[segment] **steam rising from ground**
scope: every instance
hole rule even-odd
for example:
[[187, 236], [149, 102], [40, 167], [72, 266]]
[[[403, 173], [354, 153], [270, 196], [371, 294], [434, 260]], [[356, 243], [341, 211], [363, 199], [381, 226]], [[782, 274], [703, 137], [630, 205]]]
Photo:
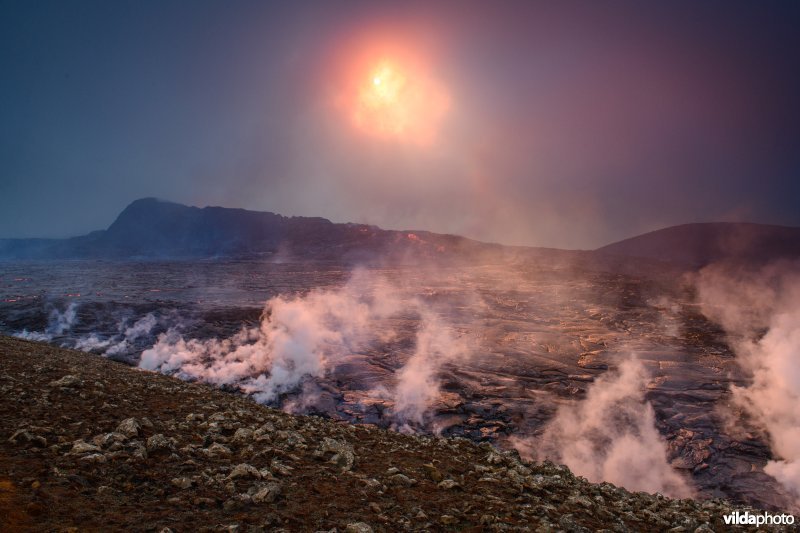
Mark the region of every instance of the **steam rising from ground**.
[[540, 460], [549, 459], [565, 464], [577, 475], [581, 475], [593, 482], [607, 481], [631, 490], [658, 492], [674, 497], [689, 497], [693, 494], [688, 484], [667, 462], [667, 449], [664, 441], [655, 426], [655, 415], [652, 406], [644, 400], [644, 389], [649, 377], [642, 363], [635, 359], [627, 359], [620, 364], [618, 370], [601, 376], [589, 388], [585, 399], [579, 402], [562, 406], [547, 426], [541, 438], [536, 440], [518, 440], [514, 442], [523, 455], [531, 455]]
[[157, 318], [151, 313], [149, 313], [129, 327], [126, 326], [124, 321], [119, 324], [120, 336], [103, 339], [95, 334], [77, 340], [74, 347], [76, 350], [87, 351], [103, 350], [105, 356], [111, 356], [118, 355], [128, 351], [132, 343], [149, 335], [157, 323]]
[[455, 338], [436, 315], [429, 311], [423, 311], [422, 326], [416, 336], [416, 351], [397, 374], [398, 380], [395, 393], [395, 412], [398, 419], [421, 423], [427, 410], [437, 398], [439, 390], [437, 373], [443, 364], [466, 355], [468, 348]]
[[[284, 409], [305, 412], [314, 407], [321, 390], [313, 378], [322, 378], [334, 372], [341, 363], [370, 365], [373, 359], [386, 369], [386, 362], [396, 370], [389, 382], [354, 382], [349, 385], [382, 404], [381, 417], [392, 421], [394, 428], [409, 432], [421, 427], [433, 432], [432, 409], [440, 397], [440, 376], [443, 366], [470, 358], [473, 354], [462, 333], [455, 330], [450, 320], [467, 320], [463, 330], [482, 337], [478, 319], [486, 302], [476, 293], [457, 297], [414, 290], [418, 283], [404, 278], [408, 286], [389, 282], [373, 272], [356, 271], [345, 286], [335, 289], [315, 289], [303, 295], [274, 297], [267, 302], [257, 327], [246, 327], [230, 337], [204, 340], [187, 337], [184, 319], [150, 313], [133, 322], [129, 317], [121, 320], [105, 336], [94, 333], [70, 341], [75, 348], [112, 354], [141, 349], [155, 332], [162, 331], [151, 347], [141, 352], [140, 368], [237, 388], [261, 402], [281, 405]], [[666, 445], [656, 428], [654, 410], [643, 395], [649, 377], [642, 363], [631, 359], [594, 382], [585, 400], [561, 406], [540, 439], [515, 439], [522, 454], [565, 463], [576, 473], [595, 481], [609, 481], [627, 488], [683, 497], [693, 493], [686, 483], [668, 464]], [[77, 320], [77, 308], [73, 303], [64, 312], [52, 311], [45, 332], [26, 335], [41, 335], [46, 341], [69, 330]], [[497, 282], [515, 286], [505, 278]]]
[[[132, 348], [132, 343], [149, 336], [159, 321], [152, 312], [135, 321], [131, 326], [128, 319], [120, 319], [117, 325], [118, 333], [107, 336], [102, 336], [95, 333], [73, 338], [60, 339], [61, 346], [88, 352], [102, 351], [105, 356], [113, 356], [123, 354]], [[29, 331], [25, 329], [14, 334], [16, 337], [34, 341], [49, 342], [72, 331], [78, 320], [78, 312], [79, 306], [77, 302], [71, 302], [62, 312], [57, 308], [53, 308], [48, 317], [48, 323], [44, 331]]]
[[155, 345], [142, 353], [139, 367], [178, 375], [185, 378], [198, 379], [219, 385], [233, 385], [254, 396], [258, 402], [272, 402], [282, 393], [297, 389], [306, 377], [321, 377], [336, 367], [343, 356], [364, 351], [391, 340], [395, 335], [390, 319], [411, 314], [421, 318], [413, 353], [396, 375], [397, 383], [392, 395], [395, 402], [395, 417], [400, 422], [420, 422], [438, 396], [439, 388], [437, 373], [442, 364], [464, 355], [466, 351], [435, 312], [416, 298], [403, 298], [397, 287], [359, 271], [343, 288], [334, 290], [314, 290], [304, 296], [291, 297], [277, 296], [268, 301], [259, 327], [242, 329], [236, 336], [221, 340], [186, 340], [174, 329], [160, 335]]
[[62, 334], [71, 329], [76, 320], [77, 314], [77, 304], [73, 302], [66, 307], [66, 309], [62, 312], [55, 308], [51, 310], [48, 319], [48, 324], [46, 328], [43, 332], [30, 332], [26, 329], [16, 334], [17, 337], [28, 340], [39, 341], [51, 341], [55, 337]]
[[738, 364], [751, 376], [750, 385], [732, 388], [734, 402], [752, 415], [754, 421], [768, 433], [776, 459], [766, 463], [765, 472], [774, 477], [800, 500], [800, 363], [800, 271], [797, 264], [771, 265], [757, 272], [744, 272], [721, 267], [710, 267], [703, 270], [697, 278], [698, 293], [704, 313], [723, 327], [728, 334], [731, 347], [736, 351]]

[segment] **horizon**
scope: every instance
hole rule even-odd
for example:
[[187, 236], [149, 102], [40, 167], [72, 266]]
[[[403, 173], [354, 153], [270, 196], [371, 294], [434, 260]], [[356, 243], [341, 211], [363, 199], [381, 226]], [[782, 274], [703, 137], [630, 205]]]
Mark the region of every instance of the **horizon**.
[[[244, 207], [216, 205], [194, 205], [186, 204], [169, 199], [149, 196], [131, 200], [113, 219], [109, 224], [102, 228], [97, 228], [85, 233], [60, 237], [8, 237], [0, 236], [0, 240], [54, 239], [59, 240], [83, 236], [94, 232], [107, 230], [117, 219], [127, 207], [137, 202], [149, 200], [200, 209], [217, 208], [276, 214], [288, 218], [296, 217], [303, 218], [323, 218], [335, 224], [355, 224], [366, 225], [387, 231], [412, 232], [424, 232], [442, 234], [423, 227], [403, 227], [391, 228], [365, 222], [337, 221], [322, 217], [316, 217], [304, 215], [294, 215], [277, 212], [243, 208]], [[724, 224], [739, 225], [751, 225], [778, 228], [800, 229], [800, 226], [795, 226], [775, 224], [768, 224], [746, 221], [733, 221], [718, 220], [714, 221], [686, 222], [668, 226], [660, 227], [623, 237], [618, 240], [606, 243], [590, 248], [563, 248], [548, 246], [526, 245], [518, 245], [506, 243], [499, 241], [483, 241], [468, 235], [448, 234], [485, 243], [511, 247], [520, 246], [526, 248], [547, 248], [571, 251], [595, 251], [607, 246], [663, 230], [685, 226], [702, 225], [720, 225]]]
[[637, 234], [682, 223], [725, 221], [800, 226], [800, 161], [795, 148], [800, 137], [800, 70], [798, 63], [800, 7], [790, 2], [759, 6], [741, 2], [657, 5], [622, 2], [613, 5], [452, 2], [394, 4], [356, 1], [333, 4], [271, 4], [243, 0], [222, 5], [212, 1], [156, 3], [122, 1], [12, 2], [0, 6], [0, 66], [5, 74], [0, 91], [0, 158], [5, 162], [0, 187], [0, 236], [53, 238], [79, 235], [106, 226], [131, 198], [155, 195], [190, 205], [223, 205], [392, 228], [418, 228], [511, 245], [590, 249]]

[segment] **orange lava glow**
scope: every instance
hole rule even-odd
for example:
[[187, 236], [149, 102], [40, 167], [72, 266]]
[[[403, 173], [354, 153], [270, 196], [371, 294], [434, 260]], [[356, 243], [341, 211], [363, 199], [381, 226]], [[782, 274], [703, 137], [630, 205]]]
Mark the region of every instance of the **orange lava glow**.
[[346, 61], [344, 94], [341, 103], [345, 113], [359, 132], [377, 138], [425, 146], [434, 144], [439, 136], [443, 121], [451, 106], [451, 99], [443, 84], [437, 80], [428, 63], [422, 60], [423, 54], [400, 46], [390, 46], [383, 43], [361, 43], [361, 48]]

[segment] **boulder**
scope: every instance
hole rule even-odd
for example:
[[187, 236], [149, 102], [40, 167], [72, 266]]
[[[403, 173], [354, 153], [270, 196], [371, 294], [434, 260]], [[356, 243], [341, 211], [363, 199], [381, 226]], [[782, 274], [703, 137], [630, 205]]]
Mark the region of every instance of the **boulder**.
[[157, 434], [148, 438], [146, 442], [146, 448], [149, 453], [167, 452], [175, 449], [175, 447], [173, 439], [169, 439], [162, 434]]
[[322, 454], [333, 453], [329, 461], [330, 462], [337, 465], [343, 471], [347, 471], [351, 470], [355, 462], [356, 458], [352, 445], [342, 440], [338, 440], [327, 437], [322, 442], [319, 450]]
[[439, 489], [449, 490], [451, 489], [460, 488], [460, 485], [455, 481], [451, 479], [447, 479], [442, 481], [437, 485]]
[[8, 441], [9, 442], [18, 446], [29, 447], [35, 447], [44, 448], [47, 446], [47, 442], [45, 438], [41, 436], [33, 434], [26, 430], [20, 429], [11, 436]]
[[76, 388], [82, 385], [82, 381], [77, 376], [68, 374], [57, 380], [50, 382], [49, 386], [53, 387], [72, 388]]
[[259, 485], [254, 488], [255, 489], [251, 497], [253, 502], [258, 503], [272, 503], [279, 497], [282, 491], [281, 483], [273, 482], [262, 485]]
[[253, 466], [249, 464], [244, 463], [238, 465], [233, 468], [231, 472], [228, 476], [228, 479], [249, 478], [261, 479], [261, 475], [258, 469]]
[[91, 444], [85, 442], [85, 441], [79, 440], [74, 442], [72, 447], [69, 453], [71, 455], [80, 455], [90, 453], [98, 453], [102, 451], [98, 446]]
[[355, 522], [347, 525], [345, 529], [345, 533], [373, 533], [373, 528], [364, 522]]
[[424, 464], [423, 467], [425, 470], [427, 475], [433, 482], [438, 483], [443, 480], [443, 475], [438, 469], [438, 468], [431, 463], [427, 464]]
[[254, 432], [248, 428], [240, 428], [236, 430], [236, 431], [231, 441], [235, 444], [246, 444], [252, 441]]
[[389, 480], [393, 485], [409, 487], [415, 485], [417, 481], [403, 474], [395, 474], [391, 476], [390, 475]]
[[134, 418], [127, 418], [120, 423], [117, 427], [115, 431], [129, 438], [133, 438], [138, 437], [141, 432], [142, 428], [141, 424]]
[[232, 451], [226, 446], [219, 443], [212, 443], [209, 447], [204, 449], [203, 453], [209, 457], [214, 458], [228, 457], [232, 455]]
[[171, 484], [180, 489], [186, 489], [190, 488], [193, 484], [193, 482], [190, 478], [186, 477], [178, 477], [171, 479]]

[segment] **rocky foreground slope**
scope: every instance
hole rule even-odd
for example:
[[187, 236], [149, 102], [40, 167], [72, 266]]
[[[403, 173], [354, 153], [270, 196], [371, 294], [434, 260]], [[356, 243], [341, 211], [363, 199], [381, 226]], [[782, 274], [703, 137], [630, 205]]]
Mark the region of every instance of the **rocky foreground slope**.
[[595, 531], [603, 528], [616, 531], [729, 531], [722, 518], [734, 508], [724, 501], [671, 500], [658, 495], [629, 492], [609, 484], [591, 484], [572, 475], [566, 467], [522, 462], [514, 453], [499, 453], [487, 444], [477, 445], [466, 440], [403, 435], [366, 426], [353, 426], [313, 417], [292, 416], [220, 390], [130, 368], [93, 355], [0, 336], [0, 531], [354, 531]]

